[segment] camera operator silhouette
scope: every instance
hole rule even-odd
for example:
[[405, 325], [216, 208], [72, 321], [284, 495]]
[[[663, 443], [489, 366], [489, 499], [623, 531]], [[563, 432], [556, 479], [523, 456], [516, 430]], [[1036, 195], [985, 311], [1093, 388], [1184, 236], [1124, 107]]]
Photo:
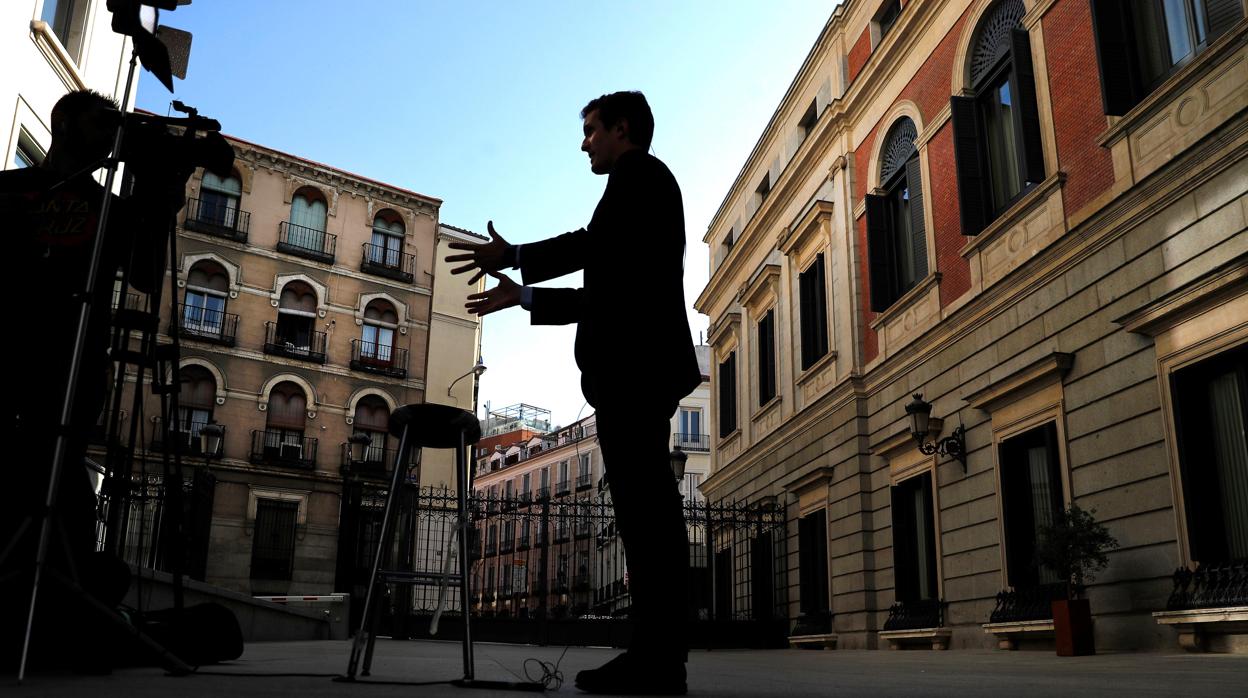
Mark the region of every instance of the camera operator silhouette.
[[[687, 318], [683, 287], [684, 224], [681, 191], [665, 163], [648, 153], [655, 125], [650, 108], [641, 92], [616, 92], [593, 99], [582, 109], [584, 150], [593, 173], [608, 176], [605, 190], [587, 227], [532, 244], [509, 245], [489, 222], [490, 242], [450, 244], [451, 248], [467, 252], [446, 258], [451, 262], [466, 262], [453, 273], [474, 272], [469, 284], [488, 273], [498, 281], [494, 288], [468, 296], [467, 309], [480, 316], [518, 305], [530, 312], [532, 325], [577, 323], [575, 354], [585, 398], [596, 410], [598, 435], [620, 535], [627, 554], [633, 633], [629, 649], [602, 667], [578, 673], [576, 687], [591, 693], [682, 694], [686, 692], [688, 543], [680, 496], [669, 465], [669, 423], [680, 400], [701, 382]], [[526, 285], [584, 270], [582, 288], [541, 288], [518, 285], [499, 271], [505, 267], [518, 268]]]
[[[0, 552], [0, 594], [9, 599], [28, 599], [39, 526], [50, 476], [86, 280], [92, 258], [104, 188], [91, 177], [109, 155], [121, 116], [116, 104], [99, 93], [85, 90], [65, 94], [51, 112], [52, 141], [46, 157], [37, 167], [0, 172], [0, 218], [5, 224], [8, 263], [3, 282], [11, 326], [19, 331], [10, 336], [9, 400], [4, 401], [4, 441], [8, 447], [0, 498]], [[128, 571], [120, 560], [96, 556], [95, 499], [84, 465], [87, 434], [97, 422], [107, 389], [110, 316], [117, 270], [129, 265], [131, 285], [148, 292], [162, 273], [143, 225], [137, 225], [129, 204], [113, 195], [97, 278], [93, 288], [84, 350], [58, 490], [47, 560], [49, 567], [76, 574], [85, 589], [107, 605], [117, 605], [128, 586]], [[77, 602], [43, 596], [40, 605], [42, 635], [34, 646], [75, 665], [84, 659], [72, 657], [92, 634]], [[14, 658], [13, 643], [20, 643], [26, 604], [22, 603], [0, 615], [0, 648], [6, 661]], [[97, 657], [103, 653], [98, 645], [90, 651]]]

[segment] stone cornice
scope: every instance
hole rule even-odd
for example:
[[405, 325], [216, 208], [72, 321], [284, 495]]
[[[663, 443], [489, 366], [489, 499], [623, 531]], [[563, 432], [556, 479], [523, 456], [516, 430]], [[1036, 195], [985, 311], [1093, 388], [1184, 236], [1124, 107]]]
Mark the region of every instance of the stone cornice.
[[1053, 352], [1029, 365], [993, 382], [987, 386], [965, 396], [966, 402], [973, 408], [991, 412], [1003, 402], [1012, 401], [1025, 392], [1033, 388], [1060, 381], [1073, 365], [1074, 355], [1070, 353]]
[[1154, 336], [1188, 319], [1216, 307], [1228, 298], [1242, 294], [1248, 287], [1248, 253], [1244, 253], [1223, 264], [1206, 274], [1115, 320], [1116, 324], [1133, 333]]

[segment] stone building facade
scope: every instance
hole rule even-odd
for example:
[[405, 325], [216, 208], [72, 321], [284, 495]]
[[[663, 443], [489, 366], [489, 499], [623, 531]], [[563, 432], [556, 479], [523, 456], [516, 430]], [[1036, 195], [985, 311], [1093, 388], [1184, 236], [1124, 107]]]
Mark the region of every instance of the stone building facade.
[[[1248, 448], [1245, 444], [1248, 234], [1248, 23], [1240, 0], [1169, 3], [1068, 0], [846, 0], [833, 13], [708, 228], [712, 277], [695, 306], [711, 318], [713, 473], [703, 487], [708, 496], [783, 504], [789, 513], [789, 596], [795, 634], [817, 635], [844, 648], [870, 648], [917, 642], [936, 647], [1015, 647], [1052, 635], [1044, 591], [1056, 578], [1033, 557], [1037, 531], [1071, 504], [1092, 510], [1121, 544], [1088, 589], [1100, 649], [1166, 648], [1180, 639], [1191, 646], [1227, 648], [1228, 602], [1199, 596], [1199, 585], [1248, 556]], [[932, 441], [964, 433], [965, 460], [917, 450], [906, 409], [917, 393], [932, 406]], [[1182, 595], [1173, 595], [1176, 567], [1197, 571]]]
[[[145, 393], [135, 411], [129, 391], [122, 397], [123, 434], [137, 420], [136, 468], [159, 474], [162, 455], [179, 450], [185, 470], [196, 475], [190, 499], [212, 513], [191, 514], [188, 570], [212, 584], [257, 595], [359, 593], [378, 539], [383, 487], [396, 463], [397, 439], [386, 432], [390, 413], [401, 405], [424, 402], [431, 389], [469, 405], [477, 387], [470, 370], [478, 356], [479, 326], [448, 310], [468, 292], [453, 283], [442, 287], [456, 298], [434, 299], [439, 239], [472, 237], [467, 231], [441, 232], [438, 219], [440, 200], [230, 136], [237, 160], [228, 178], [197, 170], [188, 183], [186, 204], [177, 222], [176, 310], [171, 311], [167, 292], [159, 310], [160, 344], [180, 340], [178, 425], [172, 437], [165, 433], [158, 397]], [[205, 453], [202, 430], [211, 423], [225, 428], [222, 448]], [[118, 288], [118, 306], [143, 308], [148, 301]], [[424, 474], [414, 467], [403, 480], [418, 485]], [[432, 338], [439, 325], [453, 325], [456, 331]], [[141, 527], [131, 525], [124, 535], [129, 546]], [[437, 376], [435, 387], [427, 383], [431, 368]], [[453, 377], [470, 373], [451, 390]], [[362, 441], [353, 455], [350, 440]]]

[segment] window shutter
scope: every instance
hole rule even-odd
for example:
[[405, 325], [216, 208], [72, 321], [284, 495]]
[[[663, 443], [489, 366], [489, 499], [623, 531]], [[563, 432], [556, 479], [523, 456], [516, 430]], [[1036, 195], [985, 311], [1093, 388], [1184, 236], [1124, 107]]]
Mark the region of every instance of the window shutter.
[[928, 273], [927, 247], [926, 243], [924, 205], [920, 160], [916, 155], [905, 164], [909, 197], [912, 236], [910, 242], [915, 265], [916, 277], [916, 282], [920, 281], [926, 277]]
[[1017, 97], [1017, 122], [1022, 143], [1020, 151], [1022, 158], [1021, 172], [1025, 180], [1032, 183], [1038, 183], [1044, 180], [1045, 176], [1041, 129], [1036, 96], [1034, 72], [1031, 57], [1029, 34], [1025, 29], [1013, 29], [1011, 33], [1011, 64], [1013, 68], [1013, 80]]
[[813, 289], [814, 263], [810, 268], [799, 275], [799, 298], [801, 354], [801, 366], [804, 371], [814, 362], [815, 349], [814, 344], [814, 318], [815, 310], [813, 302]]
[[887, 200], [883, 197], [869, 194], [865, 196], [870, 290], [870, 305], [872, 311], [881, 312], [894, 302], [891, 290], [894, 285], [892, 281], [893, 268], [887, 210]]
[[1205, 0], [1205, 7], [1208, 30], [1208, 42], [1213, 42], [1243, 17], [1243, 7], [1240, 0]]
[[829, 346], [826, 294], [826, 282], [824, 256], [821, 252], [817, 257], [811, 268], [814, 273], [812, 280], [812, 300], [815, 341], [814, 339], [815, 359], [820, 358], [828, 352]]
[[1104, 114], [1122, 116], [1138, 102], [1134, 87], [1136, 82], [1130, 50], [1131, 42], [1126, 20], [1127, 0], [1091, 0], [1093, 28], [1100, 74]]
[[972, 98], [955, 96], [951, 98], [951, 121], [953, 130], [955, 162], [959, 196], [959, 204], [962, 233], [969, 236], [976, 235], [984, 229], [986, 203], [983, 161], [980, 149], [980, 132], [976, 104]]
[[925, 519], [923, 528], [925, 535], [920, 544], [926, 547], [924, 558], [927, 568], [926, 577], [928, 588], [919, 590], [921, 599], [934, 599], [939, 597], [938, 570], [935, 537], [933, 482], [933, 473], [927, 472], [920, 477], [922, 486], [920, 494], [922, 503], [921, 512]]
[[732, 352], [719, 366], [719, 437], [725, 437], [735, 429], [736, 411], [735, 407], [736, 399], [735, 372], [735, 352]]

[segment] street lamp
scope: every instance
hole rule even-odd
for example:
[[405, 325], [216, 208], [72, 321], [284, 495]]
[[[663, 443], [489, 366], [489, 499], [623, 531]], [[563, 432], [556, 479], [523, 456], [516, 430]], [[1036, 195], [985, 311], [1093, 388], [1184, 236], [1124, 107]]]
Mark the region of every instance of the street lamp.
[[464, 378], [470, 375], [474, 375], [479, 378], [481, 374], [485, 372], [487, 368], [484, 364], [482, 359], [478, 357], [476, 364], [468, 372], [457, 378], [448, 387], [447, 396], [450, 397], [454, 385]]
[[372, 444], [369, 436], [362, 432], [355, 432], [348, 440], [349, 456], [352, 463], [360, 463], [364, 461], [368, 447]]
[[207, 424], [201, 428], [199, 433], [201, 452], [207, 460], [221, 456], [221, 450], [225, 428], [221, 425], [214, 422]]
[[678, 483], [683, 480], [685, 473], [688, 455], [677, 445], [669, 454], [670, 466], [674, 475], [675, 479]]
[[958, 460], [963, 466], [965, 474], [967, 468], [965, 441], [965, 428], [960, 424], [949, 436], [934, 442], [927, 441], [930, 434], [930, 417], [932, 405], [922, 399], [921, 392], [912, 395], [913, 399], [905, 408], [910, 420], [910, 432], [915, 441], [920, 452], [926, 455], [941, 454]]

